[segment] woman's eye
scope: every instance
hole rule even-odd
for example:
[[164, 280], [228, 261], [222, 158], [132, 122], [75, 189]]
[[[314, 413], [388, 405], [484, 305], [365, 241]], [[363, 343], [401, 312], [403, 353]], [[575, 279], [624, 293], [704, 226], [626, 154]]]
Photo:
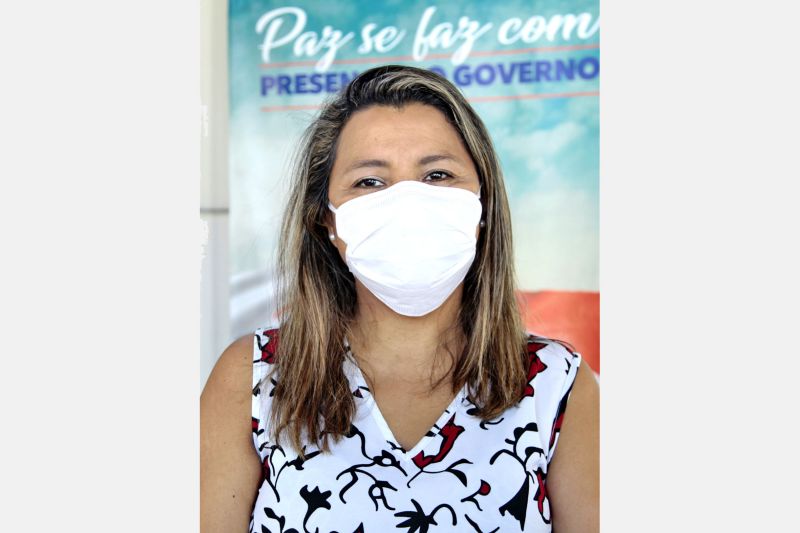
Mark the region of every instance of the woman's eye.
[[450, 173], [440, 170], [436, 170], [438, 171], [433, 171], [427, 174], [426, 179], [433, 177], [428, 181], [443, 181], [449, 179], [453, 177]]
[[356, 187], [365, 188], [373, 188], [382, 184], [380, 180], [376, 178], [369, 177], [359, 180], [355, 185]]

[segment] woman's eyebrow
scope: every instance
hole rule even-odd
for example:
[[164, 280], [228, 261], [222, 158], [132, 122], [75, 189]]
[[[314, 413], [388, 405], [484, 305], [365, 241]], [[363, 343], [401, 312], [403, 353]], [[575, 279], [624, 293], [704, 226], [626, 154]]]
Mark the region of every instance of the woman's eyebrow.
[[[369, 168], [377, 167], [386, 168], [390, 167], [390, 163], [386, 160], [374, 159], [362, 159], [354, 162], [345, 169], [345, 172], [349, 172], [357, 169], [370, 167]], [[461, 163], [460, 158], [448, 153], [443, 153], [441, 154], [435, 154], [424, 156], [417, 161], [417, 166], [423, 166], [437, 161], [446, 160], [450, 160], [456, 163]]]

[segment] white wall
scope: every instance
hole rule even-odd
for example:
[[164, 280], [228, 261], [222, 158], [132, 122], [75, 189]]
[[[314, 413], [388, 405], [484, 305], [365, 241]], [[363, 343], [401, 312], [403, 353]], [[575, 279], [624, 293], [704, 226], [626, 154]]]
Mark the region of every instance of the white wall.
[[228, 5], [227, 0], [202, 0], [201, 5], [201, 118], [203, 122], [201, 130], [201, 195], [200, 216], [207, 238], [201, 261], [200, 358], [200, 387], [204, 386], [211, 369], [222, 351], [230, 343], [229, 308], [229, 274], [228, 233], [229, 211], [228, 176], [228, 41], [227, 37]]

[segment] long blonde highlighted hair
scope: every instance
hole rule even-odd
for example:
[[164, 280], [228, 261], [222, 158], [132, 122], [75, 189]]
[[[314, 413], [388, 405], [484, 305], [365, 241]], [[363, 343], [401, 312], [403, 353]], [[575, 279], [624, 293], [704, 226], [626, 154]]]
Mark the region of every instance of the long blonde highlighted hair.
[[336, 440], [349, 433], [356, 405], [342, 366], [346, 350], [343, 339], [352, 337], [351, 325], [357, 310], [355, 280], [328, 236], [326, 226], [329, 179], [342, 129], [354, 112], [376, 105], [401, 107], [412, 102], [430, 105], [441, 111], [460, 135], [478, 171], [485, 224], [478, 239], [476, 257], [463, 282], [462, 300], [457, 324], [465, 340], [464, 349], [453, 358], [450, 375], [454, 394], [467, 384], [471, 401], [478, 407], [477, 415], [489, 421], [520, 400], [526, 383], [526, 338], [516, 298], [510, 211], [498, 159], [485, 125], [456, 87], [438, 73], [410, 66], [386, 65], [364, 71], [337, 94], [327, 100], [304, 133], [294, 159], [292, 188], [281, 227], [281, 236], [277, 252], [278, 298], [280, 332], [273, 370], [279, 376], [274, 387], [269, 432], [276, 443], [283, 434], [301, 454], [307, 441], [328, 452], [330, 436]]

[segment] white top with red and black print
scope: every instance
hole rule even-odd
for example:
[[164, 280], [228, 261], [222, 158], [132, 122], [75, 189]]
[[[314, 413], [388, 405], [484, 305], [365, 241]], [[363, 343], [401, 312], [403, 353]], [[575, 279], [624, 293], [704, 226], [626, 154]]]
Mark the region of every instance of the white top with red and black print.
[[551, 516], [546, 487], [548, 467], [558, 441], [559, 431], [581, 357], [557, 342], [528, 335], [528, 383], [522, 400], [495, 419], [485, 422], [475, 415], [476, 407], [467, 397], [466, 387], [457, 395], [431, 429], [411, 451], [400, 447], [380, 412], [351, 353], [345, 357], [345, 370], [357, 405], [349, 434], [331, 445], [331, 453], [323, 453], [313, 445], [305, 446], [305, 461], [285, 443], [270, 443], [265, 426], [276, 378], [265, 379], [274, 361], [279, 329], [265, 328], [255, 331], [252, 409], [253, 440], [263, 466], [263, 477], [252, 512], [249, 532], [262, 533], [384, 533], [390, 531], [405, 533], [446, 531], [483, 532], [551, 532]]

